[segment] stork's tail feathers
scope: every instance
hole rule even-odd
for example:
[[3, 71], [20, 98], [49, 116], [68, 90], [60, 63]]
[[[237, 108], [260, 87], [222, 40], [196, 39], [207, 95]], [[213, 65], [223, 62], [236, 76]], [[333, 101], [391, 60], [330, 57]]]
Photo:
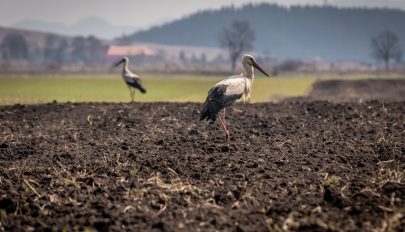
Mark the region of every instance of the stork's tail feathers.
[[208, 105], [208, 101], [207, 101], [203, 104], [200, 115], [200, 119], [201, 121], [205, 119], [210, 115], [209, 112]]
[[208, 120], [216, 121], [218, 114], [219, 111], [216, 111], [214, 106], [212, 102], [207, 99], [205, 103], [203, 104], [200, 115], [200, 119], [201, 121], [205, 119]]
[[144, 94], [146, 93], [146, 89], [141, 85], [139, 88], [140, 92]]
[[129, 85], [137, 89], [142, 93], [144, 93], [142, 94], [146, 93], [146, 89], [144, 88], [141, 81], [136, 81], [132, 83], [128, 83]]

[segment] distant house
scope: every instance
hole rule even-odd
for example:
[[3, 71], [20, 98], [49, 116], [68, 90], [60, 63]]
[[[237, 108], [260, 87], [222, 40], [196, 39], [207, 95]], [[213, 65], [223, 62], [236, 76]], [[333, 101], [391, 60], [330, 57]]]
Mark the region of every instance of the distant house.
[[130, 58], [132, 62], [136, 62], [141, 63], [146, 62], [150, 63], [155, 62], [168, 62], [166, 61], [184, 63], [205, 63], [216, 62], [220, 56], [224, 60], [226, 60], [228, 56], [226, 51], [222, 49], [207, 47], [166, 45], [149, 43], [135, 43], [130, 45], [111, 45], [108, 50], [106, 55], [107, 61], [111, 63], [124, 56], [126, 56]]
[[106, 56], [108, 62], [113, 62], [120, 58], [125, 56], [133, 59], [149, 57], [153, 57], [157, 55], [157, 53], [150, 47], [145, 45], [137, 44], [135, 45], [111, 45], [108, 49]]

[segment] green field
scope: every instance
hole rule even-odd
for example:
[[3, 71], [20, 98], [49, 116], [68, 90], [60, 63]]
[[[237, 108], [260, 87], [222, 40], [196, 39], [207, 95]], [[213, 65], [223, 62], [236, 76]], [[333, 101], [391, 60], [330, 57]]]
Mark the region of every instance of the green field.
[[[19, 77], [19, 76], [0, 77], [0, 105], [7, 105], [20, 103], [23, 104], [33, 104], [50, 102], [54, 100], [58, 102], [128, 102], [130, 98], [128, 89], [121, 78], [117, 75], [111, 76], [91, 76], [86, 76]], [[147, 74], [143, 76], [143, 83], [148, 92], [144, 94], [137, 92], [135, 96], [135, 101], [148, 102], [158, 101], [169, 102], [201, 102], [205, 100], [208, 91], [213, 84], [224, 78], [222, 77], [211, 77], [184, 75], [169, 75]], [[308, 77], [288, 77], [268, 78], [260, 77], [255, 79], [252, 94], [252, 102], [260, 102], [282, 97], [287, 96], [297, 96], [304, 95], [316, 78]]]

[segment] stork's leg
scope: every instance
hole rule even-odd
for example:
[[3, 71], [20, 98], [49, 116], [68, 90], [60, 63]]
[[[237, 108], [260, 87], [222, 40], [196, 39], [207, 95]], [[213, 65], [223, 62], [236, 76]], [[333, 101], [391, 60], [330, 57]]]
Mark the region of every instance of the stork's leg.
[[128, 88], [130, 93], [131, 103], [133, 101], [132, 90], [130, 86], [128, 86]]
[[134, 102], [134, 92], [135, 90], [130, 87], [129, 86], [131, 98], [131, 102]]
[[229, 131], [226, 124], [225, 118], [226, 108], [223, 109], [223, 115], [222, 113], [223, 119], [223, 123], [224, 121], [225, 128], [228, 134], [229, 137]]
[[223, 113], [220, 113], [219, 118], [221, 125], [225, 133], [226, 139], [227, 141], [229, 138], [229, 132], [226, 125], [225, 116], [225, 109]]
[[227, 124], [225, 118], [225, 114], [226, 110], [224, 107], [223, 118], [224, 125], [225, 127], [227, 141], [229, 138], [229, 131], [227, 127]]
[[227, 134], [226, 127], [223, 121], [222, 117], [222, 113], [220, 113], [219, 118], [218, 116], [220, 124], [222, 128], [225, 133], [226, 138], [227, 138]]

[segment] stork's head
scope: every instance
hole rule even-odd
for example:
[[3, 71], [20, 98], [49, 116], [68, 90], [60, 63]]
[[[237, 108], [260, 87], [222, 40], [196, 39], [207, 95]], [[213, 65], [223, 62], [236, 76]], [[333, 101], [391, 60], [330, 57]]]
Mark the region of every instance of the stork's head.
[[259, 70], [261, 72], [268, 77], [270, 77], [256, 62], [255, 58], [251, 55], [250, 54], [246, 54], [243, 56], [242, 63], [245, 68], [252, 67], [252, 66]]
[[116, 67], [123, 63], [127, 63], [129, 59], [127, 58], [129, 57], [123, 57], [122, 59], [115, 64], [115, 68]]

